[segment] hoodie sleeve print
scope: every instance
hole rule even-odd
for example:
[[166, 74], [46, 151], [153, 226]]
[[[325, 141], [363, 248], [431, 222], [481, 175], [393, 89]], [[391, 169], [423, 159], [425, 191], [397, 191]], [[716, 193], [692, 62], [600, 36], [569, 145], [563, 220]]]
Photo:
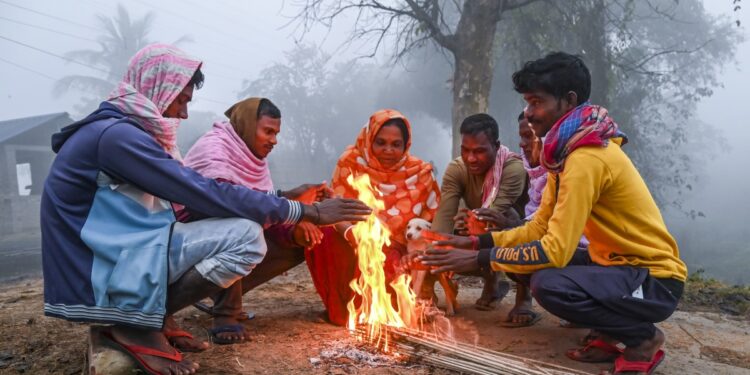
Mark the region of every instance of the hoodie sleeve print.
[[[566, 169], [558, 176], [551, 175], [546, 186], [540, 209], [532, 220], [522, 227], [512, 230], [493, 234], [495, 248], [481, 250], [479, 257], [480, 265], [499, 271], [526, 274], [545, 268], [564, 267], [572, 257], [589, 216], [594, 203], [598, 200], [602, 188], [610, 179], [608, 170], [601, 160], [594, 158], [576, 158], [577, 154], [571, 154], [566, 162]], [[556, 178], [560, 178], [559, 192], [555, 203]]]
[[111, 176], [133, 184], [142, 190], [156, 196], [188, 207], [211, 217], [239, 217], [249, 219], [261, 224], [294, 224], [300, 221], [303, 213], [300, 203], [231, 184], [218, 182], [212, 179], [206, 178], [172, 158], [146, 133], [129, 123], [114, 124], [103, 132], [98, 144], [98, 160], [103, 171]]

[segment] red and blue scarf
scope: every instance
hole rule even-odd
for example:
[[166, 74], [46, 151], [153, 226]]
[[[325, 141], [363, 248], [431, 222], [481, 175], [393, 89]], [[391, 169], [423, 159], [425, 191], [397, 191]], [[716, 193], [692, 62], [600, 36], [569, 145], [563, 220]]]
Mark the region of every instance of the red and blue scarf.
[[623, 138], [623, 146], [627, 141], [626, 135], [619, 130], [618, 126], [608, 115], [608, 111], [600, 106], [592, 105], [587, 101], [568, 112], [557, 121], [546, 135], [544, 142], [541, 163], [550, 173], [562, 173], [567, 156], [579, 147], [588, 146], [605, 147], [608, 143], [609, 139], [617, 137]]

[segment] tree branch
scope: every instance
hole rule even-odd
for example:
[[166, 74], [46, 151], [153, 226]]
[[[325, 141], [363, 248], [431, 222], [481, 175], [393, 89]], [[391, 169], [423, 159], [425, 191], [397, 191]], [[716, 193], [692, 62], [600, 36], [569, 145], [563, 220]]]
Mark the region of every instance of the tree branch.
[[540, 0], [518, 0], [520, 1], [503, 0], [503, 1], [498, 13], [495, 16], [495, 22], [500, 22], [502, 16], [504, 12], [524, 7]]
[[[439, 4], [434, 0], [429, 0], [423, 5], [418, 4], [415, 0], [405, 0], [411, 9], [412, 11], [411, 16], [427, 28], [431, 37], [435, 40], [437, 44], [455, 53], [456, 46], [455, 43], [455, 38], [453, 34], [446, 35], [441, 29], [438, 19], [439, 19]], [[428, 9], [432, 10], [432, 15], [426, 13]]]
[[506, 0], [508, 1], [503, 1], [503, 4], [501, 8], [501, 12], [517, 9], [538, 1], [540, 0], [524, 0], [514, 1]]
[[452, 52], [455, 48], [454, 36], [450, 34], [450, 28], [443, 17], [443, 12], [438, 0], [404, 0], [396, 2], [386, 2], [382, 0], [304, 0], [299, 2], [301, 9], [287, 26], [293, 22], [297, 22], [296, 31], [301, 30], [302, 38], [317, 23], [331, 29], [336, 18], [348, 12], [356, 12], [352, 34], [342, 45], [350, 46], [357, 42], [375, 41], [374, 48], [365, 57], [371, 57], [376, 55], [390, 35], [394, 38], [394, 51], [392, 55], [396, 61], [413, 49], [431, 40], [439, 46]]
[[643, 74], [664, 74], [664, 71], [651, 71], [644, 68], [646, 64], [658, 57], [669, 54], [691, 54], [700, 50], [714, 40], [710, 39], [700, 45], [692, 49], [682, 50], [667, 49], [655, 52], [647, 56], [642, 57], [640, 61], [629, 64], [619, 64], [626, 72], [631, 71]]

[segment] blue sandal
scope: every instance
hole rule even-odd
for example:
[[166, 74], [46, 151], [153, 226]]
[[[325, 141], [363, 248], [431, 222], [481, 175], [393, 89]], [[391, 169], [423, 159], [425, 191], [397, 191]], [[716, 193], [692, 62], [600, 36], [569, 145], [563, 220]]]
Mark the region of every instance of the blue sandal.
[[[238, 344], [246, 341], [245, 337], [246, 333], [243, 325], [239, 324], [235, 324], [233, 325], [228, 325], [216, 327], [209, 330], [211, 341], [217, 344], [222, 345]], [[239, 339], [229, 339], [216, 336], [221, 333], [235, 333], [239, 334], [243, 337]]]

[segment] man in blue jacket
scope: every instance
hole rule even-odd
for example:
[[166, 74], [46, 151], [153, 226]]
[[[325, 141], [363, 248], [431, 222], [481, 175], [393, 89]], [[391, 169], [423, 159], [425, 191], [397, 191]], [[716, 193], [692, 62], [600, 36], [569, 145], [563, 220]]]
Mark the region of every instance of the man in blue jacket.
[[[319, 224], [361, 220], [370, 213], [369, 207], [356, 200], [332, 199], [309, 205], [205, 178], [181, 164], [175, 143], [176, 129], [180, 119], [187, 118], [187, 110], [194, 88], [202, 86], [201, 62], [168, 45], [154, 44], [144, 48], [133, 57], [123, 80], [93, 114], [53, 135], [52, 146], [57, 155], [44, 186], [41, 209], [42, 247], [45, 290], [45, 315], [77, 321], [113, 324], [104, 334], [137, 362], [146, 373], [189, 374], [198, 370], [198, 364], [182, 358], [160, 331], [165, 317], [226, 287], [248, 274], [264, 257], [266, 249], [261, 225], [277, 223], [297, 223], [304, 220]], [[178, 204], [211, 218], [190, 223], [175, 223], [172, 204]]]

